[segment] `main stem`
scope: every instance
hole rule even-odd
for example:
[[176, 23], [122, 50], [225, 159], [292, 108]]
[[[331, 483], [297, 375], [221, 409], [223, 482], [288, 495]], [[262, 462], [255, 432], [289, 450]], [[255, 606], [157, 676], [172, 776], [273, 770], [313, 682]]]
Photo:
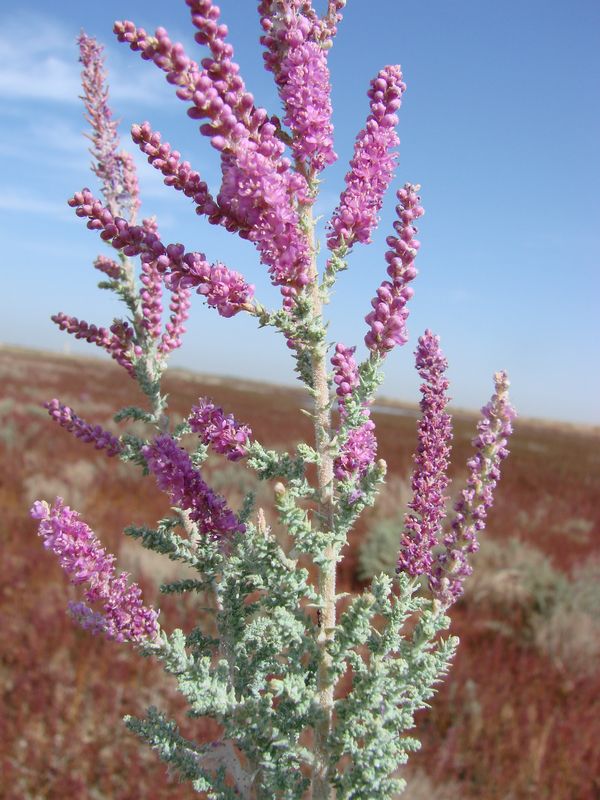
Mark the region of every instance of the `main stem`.
[[[314, 752], [315, 759], [312, 780], [313, 800], [333, 800], [335, 793], [331, 786], [329, 778], [329, 756], [327, 748], [327, 740], [332, 727], [334, 700], [334, 683], [330, 676], [331, 658], [327, 649], [333, 637], [336, 621], [336, 575], [337, 551], [332, 543], [325, 550], [325, 562], [319, 566], [318, 588], [321, 599], [320, 629], [317, 640], [320, 656], [317, 680], [318, 701], [322, 711], [322, 720], [315, 729]], [[312, 350], [313, 398], [316, 449], [319, 455], [317, 470], [320, 522], [321, 529], [333, 538], [334, 511], [333, 504], [333, 456], [331, 450], [331, 420], [327, 362], [327, 347], [325, 341], [319, 341]], [[310, 275], [311, 279], [310, 297], [314, 318], [322, 320], [322, 299], [319, 286], [312, 210], [310, 206], [304, 210], [303, 215], [311, 251]]]

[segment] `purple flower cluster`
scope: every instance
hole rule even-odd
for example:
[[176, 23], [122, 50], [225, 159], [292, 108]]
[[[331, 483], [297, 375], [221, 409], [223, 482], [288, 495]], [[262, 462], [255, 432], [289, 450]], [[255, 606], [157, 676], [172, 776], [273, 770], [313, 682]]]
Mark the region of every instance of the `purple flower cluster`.
[[330, 250], [336, 250], [342, 247], [350, 248], [355, 242], [368, 243], [377, 223], [377, 216], [382, 205], [384, 195], [392, 179], [397, 157], [393, 150], [400, 143], [394, 127], [399, 123], [396, 113], [401, 104], [401, 96], [406, 87], [402, 80], [402, 74], [399, 66], [388, 66], [381, 70], [371, 84], [369, 92], [371, 111], [365, 127], [357, 137], [353, 158], [350, 163], [350, 170], [346, 176], [346, 185], [330, 223], [331, 231], [326, 242]]
[[[369, 417], [369, 409], [365, 406], [361, 412], [364, 421], [358, 426], [349, 430], [346, 437], [334, 462], [334, 474], [337, 479], [344, 480], [351, 478], [361, 478], [365, 476], [370, 466], [374, 463], [377, 446], [377, 441], [374, 433], [375, 425]], [[338, 343], [332, 361], [334, 368], [334, 382], [336, 386], [341, 424], [347, 423], [348, 414], [346, 407], [346, 401], [359, 385], [360, 381], [357, 363], [354, 358], [355, 349]]]
[[99, 425], [93, 426], [86, 422], [73, 412], [71, 408], [61, 403], [56, 398], [44, 404], [53, 420], [84, 442], [93, 443], [96, 449], [106, 449], [108, 457], [116, 455], [121, 451], [121, 445], [118, 438], [106, 431]]
[[173, 187], [194, 201], [197, 213], [206, 215], [216, 222], [220, 221], [219, 210], [209, 191], [206, 183], [202, 181], [199, 174], [193, 170], [187, 161], [181, 161], [180, 152], [171, 149], [169, 143], [161, 141], [161, 134], [153, 131], [147, 121], [140, 125], [132, 125], [132, 136], [133, 140], [147, 157], [149, 163], [163, 174], [165, 184]]
[[275, 135], [276, 128], [268, 122], [267, 110], [255, 107], [253, 96], [247, 92], [237, 64], [232, 61], [233, 47], [225, 41], [228, 27], [219, 23], [220, 9], [209, 0], [186, 0], [192, 12], [192, 22], [198, 30], [194, 37], [198, 43], [208, 46], [212, 55], [203, 59], [202, 68], [188, 56], [180, 43], [172, 43], [165, 28], [159, 27], [153, 36], [130, 21], [115, 22], [114, 31], [119, 41], [127, 43], [133, 51], [139, 51], [143, 60], [149, 60], [166, 73], [168, 83], [177, 87], [176, 93], [179, 98], [192, 104], [187, 113], [193, 119], [205, 119], [209, 122], [201, 126], [200, 132], [209, 137], [216, 149], [235, 149], [235, 143], [249, 137], [260, 149], [262, 154], [272, 159], [279, 159], [284, 148]]
[[364, 318], [370, 327], [364, 339], [367, 347], [373, 352], [383, 356], [398, 344], [402, 345], [407, 342], [406, 320], [408, 316], [407, 303], [414, 293], [412, 287], [407, 285], [416, 277], [417, 273], [414, 262], [420, 243], [415, 237], [417, 230], [412, 223], [424, 213], [417, 191], [420, 187], [409, 183], [397, 192], [399, 203], [395, 208], [399, 218], [393, 225], [398, 236], [389, 236], [386, 241], [390, 249], [385, 255], [388, 265], [387, 272], [391, 280], [384, 281], [377, 290], [376, 297], [371, 301], [372, 311]]
[[83, 339], [105, 349], [132, 377], [136, 377], [132, 361], [132, 356], [139, 355], [139, 349], [133, 345], [134, 329], [125, 321], [116, 320], [109, 329], [92, 324], [88, 324], [85, 320], [79, 320], [75, 317], [60, 312], [50, 318], [56, 323], [60, 329], [73, 335], [78, 339]]
[[[374, 463], [377, 449], [377, 441], [374, 433], [375, 425], [371, 419], [367, 419], [360, 426], [349, 431], [340, 453], [334, 461], [334, 475], [339, 480], [346, 480], [350, 478], [361, 478], [365, 476], [370, 466]], [[365, 408], [365, 417], [369, 414]]]
[[[220, 8], [210, 0], [185, 0], [191, 11], [192, 24], [198, 29], [194, 39], [200, 44], [207, 46], [211, 56], [202, 60], [204, 70], [195, 86], [196, 92], [190, 97], [195, 107], [190, 115], [194, 118], [210, 118], [213, 124], [200, 128], [203, 134], [211, 137], [218, 150], [221, 144], [214, 141], [215, 134], [223, 136], [233, 153], [237, 141], [249, 139], [257, 145], [258, 152], [272, 161], [277, 167], [286, 180], [297, 181], [290, 171], [288, 162], [281, 157], [285, 148], [277, 136], [277, 128], [270, 122], [267, 110], [255, 106], [253, 96], [247, 92], [238, 65], [233, 60], [233, 48], [226, 40], [228, 30], [226, 25], [219, 24]], [[301, 180], [297, 184], [300, 189], [303, 184]], [[218, 117], [214, 121], [213, 114]]]
[[93, 38], [82, 33], [78, 39], [80, 54], [80, 60], [83, 66], [82, 76], [83, 98], [88, 120], [92, 128], [91, 139], [92, 143], [91, 152], [94, 159], [92, 169], [101, 182], [103, 195], [109, 208], [113, 214], [125, 213], [133, 220], [140, 204], [138, 183], [134, 165], [130, 155], [119, 150], [119, 140], [117, 132], [117, 122], [112, 119], [112, 113], [108, 104], [108, 90], [106, 86], [106, 75], [103, 65], [103, 47]]
[[260, 40], [267, 50], [264, 56], [266, 68], [273, 72], [285, 110], [284, 122], [293, 132], [292, 150], [297, 161], [301, 164], [306, 164], [311, 171], [317, 172], [338, 159], [333, 149], [331, 114], [331, 92], [327, 54], [320, 41], [323, 35], [321, 22], [312, 8], [300, 0], [290, 2], [274, 1], [260, 3], [261, 24], [265, 33]]
[[246, 456], [252, 432], [248, 425], [239, 425], [231, 414], [225, 414], [222, 408], [218, 407], [206, 398], [200, 398], [198, 405], [192, 407], [189, 423], [191, 428], [199, 437], [204, 444], [212, 446], [217, 453], [224, 454], [231, 461], [237, 461]]
[[292, 149], [298, 162], [307, 164], [312, 171], [317, 172], [338, 159], [333, 149], [329, 72], [325, 53], [321, 47], [312, 41], [290, 47], [282, 64], [281, 79], [281, 97], [286, 110], [283, 122], [290, 127], [294, 134]]
[[150, 471], [154, 474], [161, 489], [169, 494], [174, 504], [188, 511], [190, 519], [196, 523], [200, 532], [216, 539], [227, 539], [236, 533], [243, 533], [246, 527], [239, 522], [232, 510], [228, 508], [224, 498], [214, 493], [203, 479], [199, 471], [194, 468], [189, 455], [173, 438], [165, 434], [157, 437], [152, 444], [144, 447], [142, 451]]
[[94, 159], [93, 170], [102, 183], [102, 190], [108, 205], [116, 209], [117, 199], [120, 193], [121, 187], [117, 182], [118, 175], [117, 156], [118, 145], [117, 122], [112, 119], [112, 113], [108, 104], [108, 93], [105, 85], [106, 74], [103, 68], [103, 47], [93, 38], [83, 34], [79, 37], [80, 61], [83, 65], [82, 78], [83, 98], [89, 122], [92, 128], [92, 152]]
[[202, 60], [202, 69], [186, 55], [182, 46], [171, 42], [165, 30], [160, 27], [152, 37], [129, 21], [114, 24], [117, 37], [167, 73], [167, 80], [176, 86], [179, 98], [192, 103], [187, 114], [193, 118], [209, 120], [200, 127], [201, 133], [210, 137], [213, 145], [222, 155], [222, 185], [217, 198], [218, 213], [211, 214], [209, 220], [236, 231], [256, 245], [263, 263], [268, 267], [273, 283], [282, 287], [286, 305], [290, 307], [295, 296], [309, 281], [310, 252], [306, 238], [299, 228], [296, 201], [307, 201], [307, 186], [304, 178], [291, 170], [289, 161], [282, 157], [284, 146], [277, 137], [277, 127], [269, 120], [266, 110], [255, 107], [253, 97], [246, 90], [237, 65], [232, 59], [234, 49], [226, 41], [227, 27], [219, 22], [220, 10], [211, 0], [186, 0], [192, 13], [192, 22], [198, 30], [194, 39], [209, 48], [210, 56]]
[[[227, 318], [235, 315], [242, 310], [247, 310], [251, 308], [250, 303], [254, 290], [254, 286], [247, 284], [240, 274], [231, 270], [218, 262], [210, 266], [202, 253], [187, 254], [183, 259], [183, 269], [177, 272], [172, 268], [171, 274], [166, 280], [169, 286], [179, 289], [191, 287], [195, 287], [197, 293], [204, 296], [209, 306], [215, 308], [220, 315]], [[168, 252], [170, 258], [173, 255]]]
[[451, 416], [446, 413], [448, 382], [444, 375], [447, 368], [447, 361], [440, 350], [439, 339], [428, 330], [419, 340], [416, 352], [416, 368], [424, 382], [421, 386], [421, 417], [418, 427], [418, 446], [415, 454], [412, 481], [413, 498], [409, 505], [412, 513], [406, 513], [404, 533], [401, 542], [397, 570], [405, 572], [412, 576], [431, 573], [433, 556], [432, 552], [440, 537], [441, 526], [445, 515], [446, 490], [448, 486], [447, 470], [449, 465], [450, 443], [452, 436]]
[[69, 205], [75, 208], [77, 216], [88, 219], [88, 228], [100, 231], [100, 237], [128, 256], [140, 255], [143, 262], [154, 263], [158, 271], [163, 277], [167, 286], [173, 291], [192, 288], [205, 297], [208, 305], [215, 308], [221, 316], [230, 317], [242, 310], [249, 310], [254, 287], [246, 283], [241, 275], [218, 263], [212, 266], [206, 260], [204, 254], [195, 252], [186, 253], [183, 244], [164, 245], [155, 232], [144, 226], [131, 226], [123, 218], [115, 217], [95, 199], [88, 189], [84, 189], [69, 200]]
[[121, 266], [113, 260], [105, 256], [99, 255], [94, 262], [94, 267], [105, 274], [110, 278], [114, 280], [120, 279], [122, 272]]
[[301, 14], [310, 26], [310, 40], [318, 44], [325, 50], [330, 49], [334, 37], [337, 32], [337, 25], [342, 19], [341, 10], [346, 6], [346, 0], [328, 0], [328, 8], [325, 16], [321, 18], [314, 9], [311, 3], [304, 0], [260, 0], [258, 7], [261, 25], [265, 32], [260, 41], [268, 51], [263, 54], [266, 69], [272, 72], [277, 76], [281, 68], [282, 61], [287, 51], [286, 31], [289, 26], [295, 24], [295, 17]]
[[[266, 48], [263, 57], [266, 70], [272, 72], [277, 82], [282, 68], [282, 62], [292, 43], [299, 44], [306, 39], [309, 32], [314, 31], [319, 22], [319, 18], [310, 4], [305, 3], [301, 0], [260, 0], [258, 7], [261, 26], [264, 32], [260, 39], [261, 44]], [[303, 30], [299, 32], [297, 42], [291, 34], [292, 25], [295, 29], [300, 23]], [[297, 19], [302, 15], [303, 20]]]
[[[222, 184], [217, 199], [219, 205], [238, 228], [242, 237], [254, 243], [259, 251], [261, 260], [268, 268], [272, 283], [281, 288], [288, 307], [292, 305], [296, 294], [309, 284], [310, 255], [307, 241], [299, 226], [298, 215], [290, 199], [290, 189], [266, 158], [256, 151], [250, 140], [244, 140], [237, 146], [235, 155], [224, 153], [222, 160]], [[301, 187], [295, 187], [291, 192], [299, 191]]]
[[462, 594], [464, 580], [472, 571], [467, 559], [469, 554], [478, 550], [477, 532], [484, 529], [488, 511], [493, 503], [493, 492], [500, 478], [500, 464], [508, 455], [507, 440], [512, 431], [512, 424], [517, 414], [510, 403], [508, 395], [509, 381], [505, 372], [498, 372], [495, 376], [495, 393], [487, 405], [482, 408], [476, 436], [472, 441], [476, 451], [467, 463], [469, 473], [467, 484], [455, 506], [455, 514], [450, 529], [443, 539], [444, 547], [434, 564], [430, 580], [430, 586], [434, 594], [445, 607], [449, 606]]
[[156, 217], [154, 216], [147, 218], [142, 219], [142, 226], [146, 233], [150, 235], [154, 235], [158, 237], [158, 225]]
[[129, 198], [129, 220], [133, 225], [136, 221], [137, 213], [141, 205], [141, 201], [139, 197], [139, 184], [134, 160], [131, 154], [125, 151], [120, 151], [119, 156], [121, 167], [122, 177], [125, 197]]
[[89, 584], [84, 594], [88, 603], [101, 603], [102, 612], [95, 612], [84, 603], [74, 604], [72, 611], [85, 627], [104, 633], [110, 639], [140, 643], [153, 641], [157, 637], [159, 630], [156, 611], [143, 605], [139, 586], [134, 583], [128, 585], [128, 573], [115, 574], [115, 557], [107, 554], [95, 535], [80, 518], [78, 513], [65, 506], [62, 498], [57, 498], [51, 508], [46, 502], [37, 501], [32, 505], [31, 516], [39, 521], [38, 534], [43, 538], [45, 547], [59, 557], [59, 562], [74, 584]]
[[[155, 340], [160, 336], [162, 328], [162, 275], [156, 262], [142, 258], [142, 270], [141, 281], [144, 287], [140, 293], [143, 326]], [[182, 337], [186, 330], [184, 324], [189, 315], [191, 290], [183, 286], [177, 286], [171, 289], [171, 297], [169, 305], [170, 315], [157, 350], [164, 355], [181, 346], [182, 342]], [[158, 237], [158, 226], [156, 220], [154, 217], [142, 220], [142, 227], [149, 236]]]
[[334, 382], [336, 385], [336, 394], [338, 398], [340, 413], [343, 414], [344, 400], [349, 395], [358, 387], [360, 382], [359, 377], [358, 366], [354, 357], [355, 347], [348, 347], [339, 342], [336, 346], [335, 353], [331, 360], [332, 365], [334, 368]]
[[144, 328], [151, 337], [155, 339], [160, 337], [162, 329], [162, 315], [163, 309], [161, 301], [162, 293], [162, 277], [154, 261], [146, 262], [142, 261], [141, 273], [140, 280], [143, 287], [140, 292], [141, 307], [142, 315], [142, 324]]
[[171, 313], [168, 321], [165, 326], [165, 330], [159, 345], [159, 352], [165, 354], [181, 346], [182, 340], [182, 336], [186, 330], [184, 324], [189, 315], [191, 290], [188, 288], [180, 287], [172, 292], [169, 307]]

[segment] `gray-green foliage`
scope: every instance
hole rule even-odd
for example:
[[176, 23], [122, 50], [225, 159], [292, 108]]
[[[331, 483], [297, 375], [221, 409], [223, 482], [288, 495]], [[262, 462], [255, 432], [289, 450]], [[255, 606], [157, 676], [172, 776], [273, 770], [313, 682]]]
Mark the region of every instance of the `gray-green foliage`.
[[[225, 558], [217, 543], [203, 539], [195, 554], [173, 541], [172, 521], [164, 521], [157, 531], [129, 529], [146, 546], [195, 566], [203, 579], [197, 583], [203, 591], [209, 584], [212, 590], [218, 638], [204, 636], [200, 629], [186, 635], [177, 630], [147, 650], [163, 661], [166, 670], [176, 676], [180, 690], [187, 699], [191, 716], [211, 716], [224, 726], [224, 738], [243, 751], [252, 767], [252, 777], [262, 797], [300, 798], [306, 787], [306, 778], [302, 775], [301, 765], [310, 763], [310, 752], [300, 744], [300, 735], [310, 726], [318, 712], [315, 696], [316, 653], [311, 616], [305, 606], [319, 599], [308, 581], [308, 573], [289, 560], [268, 530], [249, 523], [245, 534], [239, 537]], [[190, 779], [190, 749], [176, 745], [175, 727], [152, 712], [145, 721], [128, 722], [131, 727], [153, 745], [163, 757], [179, 769], [184, 778]], [[229, 797], [220, 786], [220, 773], [204, 769], [201, 779], [193, 777], [198, 789], [210, 781], [214, 797]], [[198, 589], [192, 582], [180, 582], [179, 591]], [[216, 754], [212, 748], [208, 753], [213, 761]]]
[[[319, 652], [315, 642], [320, 631], [313, 612], [320, 600], [307, 571], [286, 553], [264, 525], [251, 523], [225, 556], [217, 543], [204, 538], [186, 539], [177, 518], [162, 520], [157, 529], [131, 528], [126, 531], [148, 547], [196, 568], [200, 578], [162, 587], [164, 591], [211, 592], [217, 635], [208, 635], [199, 628], [186, 633], [176, 629], [145, 650], [160, 659], [168, 672], [174, 675], [193, 717], [211, 717], [223, 725], [224, 735], [217, 748], [198, 748], [181, 737], [174, 722], [152, 708], [144, 720], [128, 719], [127, 724], [199, 791], [208, 791], [211, 798], [239, 797], [223, 782], [226, 774], [236, 779], [239, 788], [252, 786], [255, 798], [304, 798], [313, 757], [306, 736], [320, 719], [317, 686]], [[447, 669], [456, 641], [439, 637], [449, 620], [434, 611], [430, 600], [417, 596], [415, 584], [402, 575], [395, 583], [383, 574], [374, 579], [369, 590], [353, 598], [341, 616], [329, 650], [331, 680], [337, 681], [349, 670], [354, 678], [348, 695], [335, 700], [336, 721], [328, 741], [332, 779], [339, 799], [383, 800], [402, 790], [404, 782], [393, 775], [419, 743], [405, 732], [413, 727], [414, 713], [427, 704], [434, 686]], [[238, 751], [244, 753], [244, 768], [236, 757]]]
[[[346, 697], [337, 702], [337, 724], [331, 740], [331, 762], [334, 767], [343, 756], [350, 756], [350, 766], [336, 776], [334, 782], [339, 800], [384, 800], [403, 790], [406, 781], [393, 776], [398, 767], [406, 763], [410, 751], [419, 747], [418, 741], [405, 733], [413, 727], [415, 712], [424, 706], [433, 693], [433, 687], [446, 670], [457, 643], [455, 638], [444, 640], [437, 636], [448, 624], [448, 619], [434, 612], [429, 601], [415, 595], [415, 583], [401, 575], [398, 594], [392, 592], [392, 578], [382, 575], [373, 580], [370, 591], [354, 599], [349, 608], [341, 617], [334, 652], [334, 669], [346, 664], [353, 674], [352, 688]], [[406, 622], [416, 614], [418, 621], [411, 633], [405, 631]]]

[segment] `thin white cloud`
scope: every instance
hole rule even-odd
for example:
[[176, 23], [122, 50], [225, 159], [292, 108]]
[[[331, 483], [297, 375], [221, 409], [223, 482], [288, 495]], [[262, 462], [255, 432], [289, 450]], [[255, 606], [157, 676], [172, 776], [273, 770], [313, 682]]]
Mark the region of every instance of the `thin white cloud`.
[[68, 210], [64, 206], [49, 200], [44, 200], [32, 194], [25, 193], [17, 189], [2, 187], [0, 190], [0, 210], [7, 212], [21, 213], [65, 219], [69, 217]]
[[85, 124], [82, 119], [80, 129], [76, 129], [63, 119], [57, 118], [45, 121], [42, 132], [37, 125], [32, 133], [41, 139], [42, 137], [46, 146], [54, 150], [65, 153], [73, 153], [74, 151], [82, 154], [89, 149], [90, 143], [82, 133], [84, 129]]
[[[15, 162], [21, 162], [28, 170], [34, 165], [43, 165], [45, 173], [54, 170], [84, 170], [91, 159], [87, 152], [89, 143], [82, 134], [83, 124], [79, 130], [70, 122], [57, 116], [46, 114], [43, 126], [35, 119], [30, 116], [16, 125], [9, 124], [3, 127], [0, 142], [0, 156]], [[0, 176], [0, 185], [4, 181]]]
[[[77, 99], [79, 84], [77, 73], [70, 65], [53, 56], [42, 56], [37, 61], [34, 68], [29, 60], [24, 64], [8, 65], [0, 62], [0, 95], [9, 99], [46, 100], [51, 101], [69, 102], [73, 99]], [[26, 64], [30, 64], [30, 70], [26, 69]], [[3, 46], [0, 40], [0, 53]]]
[[50, 19], [42, 19], [36, 15], [23, 14], [3, 19], [0, 25], [0, 95], [6, 98], [35, 99], [69, 102], [76, 100], [79, 93], [79, 72], [73, 44], [66, 32]]
[[[81, 90], [77, 48], [71, 32], [48, 17], [26, 13], [0, 18], [0, 97], [10, 100], [33, 100], [71, 104], [78, 103]], [[114, 99], [134, 101], [141, 104], [151, 102], [156, 96], [155, 76], [149, 76], [147, 80], [126, 81], [113, 65], [109, 64], [109, 82], [111, 86], [111, 95]]]

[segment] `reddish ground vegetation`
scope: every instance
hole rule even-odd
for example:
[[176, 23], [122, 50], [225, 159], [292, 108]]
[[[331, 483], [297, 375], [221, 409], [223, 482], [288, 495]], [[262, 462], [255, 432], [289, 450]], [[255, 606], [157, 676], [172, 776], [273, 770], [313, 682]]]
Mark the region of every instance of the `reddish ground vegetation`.
[[[168, 501], [133, 467], [108, 458], [55, 426], [40, 405], [55, 395], [91, 423], [106, 425], [117, 408], [140, 401], [135, 386], [115, 364], [0, 348], [0, 501], [2, 508], [3, 557], [0, 563], [0, 669], [3, 703], [0, 730], [1, 797], [8, 800], [76, 798], [184, 798], [194, 794], [168, 777], [162, 764], [125, 729], [120, 720], [125, 713], [141, 714], [150, 703], [176, 710], [188, 733], [202, 740], [215, 732], [206, 723], [186, 721], [173, 686], [156, 665], [124, 646], [109, 643], [78, 630], [65, 613], [66, 600], [75, 595], [52, 558], [43, 550], [27, 511], [32, 499], [60, 494], [74, 507], [143, 585], [147, 601], [157, 601], [157, 581], [169, 575], [169, 566], [153, 560], [122, 535], [123, 527], [133, 522], [151, 524], [168, 510]], [[535, 642], [522, 604], [502, 607], [467, 594], [453, 611], [453, 630], [462, 640], [450, 677], [441, 687], [432, 707], [418, 719], [423, 748], [412, 760], [419, 776], [426, 775], [428, 797], [504, 799], [592, 800], [600, 797], [600, 717], [593, 709], [600, 691], [598, 669], [571, 668], [568, 649], [558, 658]], [[515, 536], [548, 556], [553, 568], [567, 576], [600, 552], [600, 484], [598, 431], [519, 422], [486, 536], [501, 543]], [[287, 444], [310, 436], [310, 422], [297, 408], [308, 403], [301, 391], [199, 377], [176, 371], [165, 381], [173, 412], [184, 415], [200, 395], [207, 395], [250, 426], [269, 445]], [[415, 439], [415, 415], [374, 414], [389, 474], [407, 478]], [[456, 418], [452, 477], [462, 479], [475, 418], [463, 413]], [[353, 533], [341, 574], [341, 590], [356, 591], [362, 586], [356, 577], [357, 552], [366, 521]], [[160, 597], [161, 621], [166, 627], [198, 616], [192, 602]], [[230, 498], [242, 496], [235, 467], [211, 474]]]

